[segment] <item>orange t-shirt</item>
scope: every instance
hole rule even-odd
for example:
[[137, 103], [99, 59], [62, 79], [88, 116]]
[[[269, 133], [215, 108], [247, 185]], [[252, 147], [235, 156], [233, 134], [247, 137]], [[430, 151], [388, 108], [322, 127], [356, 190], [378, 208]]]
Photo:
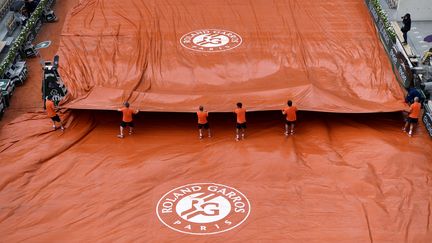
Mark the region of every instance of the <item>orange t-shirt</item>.
[[134, 114], [134, 110], [129, 108], [128, 108], [125, 107], [120, 109], [123, 114], [123, 119], [122, 117], [123, 122], [132, 122], [132, 115]]
[[54, 102], [50, 100], [46, 100], [46, 103], [45, 103], [47, 115], [50, 117], [52, 117], [56, 116], [55, 107]]
[[289, 121], [296, 121], [296, 114], [297, 108], [294, 106], [290, 106], [292, 107], [287, 107], [283, 110], [285, 115], [286, 115], [286, 120]]
[[197, 114], [198, 120], [198, 124], [206, 124], [208, 121], [207, 122], [208, 112], [202, 111], [198, 111]]
[[246, 109], [244, 108], [238, 108], [233, 111], [237, 114], [237, 123], [245, 123], [246, 121]]
[[410, 110], [409, 117], [412, 118], [417, 118], [417, 120], [420, 116], [421, 108], [421, 104], [419, 102], [415, 102], [410, 106]]

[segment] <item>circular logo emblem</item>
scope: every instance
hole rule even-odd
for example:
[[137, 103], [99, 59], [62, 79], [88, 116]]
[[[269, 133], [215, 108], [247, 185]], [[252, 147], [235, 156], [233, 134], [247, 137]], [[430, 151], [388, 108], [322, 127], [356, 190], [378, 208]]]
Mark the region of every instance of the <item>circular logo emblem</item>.
[[239, 46], [242, 42], [242, 38], [237, 34], [231, 31], [215, 29], [206, 29], [204, 30], [199, 30], [190, 32], [182, 36], [180, 40], [181, 45], [186, 48], [191, 50], [203, 52], [218, 52], [233, 49]]
[[163, 224], [176, 231], [188, 234], [203, 235], [221, 233], [232, 229], [238, 226], [246, 220], [250, 212], [250, 204], [247, 198], [239, 191], [231, 187], [219, 184], [211, 183], [195, 183], [176, 188], [165, 194], [159, 201], [157, 205], [156, 212], [159, 219]]

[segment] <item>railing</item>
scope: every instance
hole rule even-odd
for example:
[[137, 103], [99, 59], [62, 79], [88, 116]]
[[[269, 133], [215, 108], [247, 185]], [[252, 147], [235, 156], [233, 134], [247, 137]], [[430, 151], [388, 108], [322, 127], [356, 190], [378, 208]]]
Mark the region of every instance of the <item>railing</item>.
[[2, 19], [6, 14], [7, 12], [8, 14], [9, 8], [13, 0], [0, 0], [0, 19]]
[[365, 0], [365, 2], [368, 7], [383, 42], [386, 50], [393, 65], [393, 69], [397, 75], [396, 76], [401, 84], [406, 88], [410, 87], [412, 80], [412, 73], [411, 71], [404, 62], [398, 53], [396, 46], [396, 34], [391, 24], [388, 20], [387, 16], [385, 12], [381, 7], [379, 0]]

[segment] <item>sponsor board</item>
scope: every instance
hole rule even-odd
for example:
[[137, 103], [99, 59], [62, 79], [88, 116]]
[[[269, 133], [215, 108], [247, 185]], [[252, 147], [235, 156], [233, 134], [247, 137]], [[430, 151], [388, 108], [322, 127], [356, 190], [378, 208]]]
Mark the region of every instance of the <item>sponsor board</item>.
[[376, 11], [371, 0], [365, 0], [374, 21], [382, 40], [383, 40], [385, 48], [390, 57], [392, 63], [395, 68], [395, 72], [396, 72], [400, 79], [401, 84], [407, 89], [410, 85], [411, 80], [410, 80], [409, 76], [411, 76], [409, 72], [412, 72], [409, 70], [407, 70], [403, 62], [397, 58], [397, 52], [395, 46], [395, 44], [387, 32], [384, 23]]

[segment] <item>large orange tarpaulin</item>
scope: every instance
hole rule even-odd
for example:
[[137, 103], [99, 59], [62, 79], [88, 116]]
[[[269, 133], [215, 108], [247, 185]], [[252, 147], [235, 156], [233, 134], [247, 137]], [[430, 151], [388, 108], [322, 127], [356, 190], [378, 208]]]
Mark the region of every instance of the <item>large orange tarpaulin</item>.
[[[227, 114], [209, 117], [215, 134], [212, 139], [199, 140], [194, 126], [195, 118], [192, 114], [164, 114], [148, 113], [140, 115], [136, 121], [137, 133], [122, 140], [115, 137], [120, 116], [112, 112], [74, 111], [80, 115], [72, 119], [65, 132], [50, 132], [50, 123], [42, 114], [32, 113], [2, 129], [1, 139], [0, 190], [0, 233], [2, 241], [11, 242], [26, 240], [32, 242], [51, 242], [56, 241], [89, 242], [135, 241], [144, 242], [428, 242], [432, 239], [431, 220], [432, 142], [422, 126], [412, 139], [400, 131], [401, 124], [399, 114], [367, 115], [301, 114], [297, 134], [285, 139], [279, 112], [249, 114], [249, 128], [246, 141], [234, 142], [233, 118]], [[251, 210], [249, 217], [235, 229], [214, 235], [190, 235], [173, 231], [158, 220], [155, 210], [159, 199], [167, 192], [177, 187], [196, 182], [211, 182], [231, 186], [241, 191], [250, 200]], [[21, 131], [21, 127], [28, 127], [30, 132]]]
[[[213, 132], [213, 138], [198, 139], [195, 113], [142, 113], [135, 117], [136, 133], [121, 140], [116, 135], [121, 115], [113, 111], [93, 111], [71, 110], [58, 113], [66, 123], [66, 132], [52, 131], [51, 122], [40, 108], [40, 66], [37, 60], [29, 60], [30, 67], [29, 80], [15, 91], [11, 106], [0, 123], [0, 242], [243, 242], [431, 242], [432, 142], [421, 123], [412, 139], [400, 130], [403, 123], [400, 113], [364, 114], [336, 114], [313, 112], [299, 112], [296, 134], [287, 138], [283, 134], [284, 122], [280, 111], [247, 113], [248, 126], [246, 140], [234, 142], [234, 115], [226, 113], [210, 113], [209, 119]], [[172, 230], [159, 219], [156, 210], [162, 197], [175, 188], [189, 184], [207, 182], [227, 185], [243, 193], [250, 203], [250, 214], [238, 227], [215, 235], [189, 235]], [[52, 39], [54, 46], [50, 49], [41, 50], [43, 58], [52, 57], [59, 42], [59, 33], [67, 10], [78, 4], [71, 12], [71, 19], [99, 5], [94, 17], [109, 10], [112, 1], [69, 1], [58, 1], [55, 11], [60, 18], [60, 23], [44, 25], [38, 41]], [[377, 92], [381, 92], [381, 102], [394, 95], [398, 101], [402, 95], [391, 75], [386, 56], [374, 59], [383, 66], [379, 72], [390, 80], [378, 79], [374, 89], [364, 89], [362, 95], [378, 101]], [[91, 94], [100, 87], [85, 87], [87, 78], [103, 73], [89, 73], [76, 77], [83, 85], [68, 83], [71, 91], [81, 98], [89, 91], [88, 99], [70, 99], [68, 104], [90, 108], [95, 96]], [[349, 16], [345, 11], [351, 11], [354, 19], [357, 10], [366, 14], [359, 20], [359, 26], [370, 21], [360, 0], [341, 2], [326, 11], [331, 15]], [[102, 108], [110, 108], [128, 96], [116, 87], [112, 93], [106, 92], [99, 100], [112, 100], [107, 103], [95, 103]], [[224, 91], [217, 95], [220, 106], [213, 102], [215, 110], [231, 109], [233, 104], [225, 101]], [[270, 80], [265, 98], [279, 109], [286, 98], [271, 97]], [[63, 60], [69, 58], [61, 54], [62, 71], [68, 80], [73, 70]], [[365, 101], [344, 100], [356, 111], [361, 111]], [[133, 18], [134, 8], [128, 14], [121, 9], [129, 2], [123, 1], [114, 10], [129, 18]], [[313, 105], [327, 109], [330, 100], [319, 96]], [[101, 62], [90, 67], [102, 72], [102, 66], [114, 71], [120, 63], [110, 66]], [[234, 0], [220, 5], [207, 5], [208, 9], [239, 6]], [[246, 108], [252, 103], [257, 110], [262, 101], [258, 97], [250, 95]], [[166, 91], [176, 98], [181, 90], [166, 86]], [[382, 54], [381, 45], [377, 40], [370, 51]], [[82, 60], [103, 58], [89, 52]], [[266, 41], [266, 32], [254, 36], [262, 41]], [[76, 59], [78, 71], [88, 70]], [[340, 70], [357, 66], [341, 63]], [[285, 1], [299, 7], [304, 1]], [[93, 16], [89, 14], [85, 20], [90, 25]], [[155, 1], [150, 9], [163, 5]], [[377, 104], [367, 108], [387, 108]], [[158, 13], [163, 16], [171, 10], [167, 9]], [[135, 1], [136, 8], [141, 7], [141, 1]], [[107, 86], [110, 79], [99, 82]], [[240, 45], [229, 53], [240, 51]], [[352, 19], [348, 19], [338, 24], [347, 24]], [[191, 57], [203, 54], [190, 52]], [[230, 69], [227, 73], [235, 73], [237, 69]], [[337, 91], [334, 97], [345, 94]], [[179, 46], [179, 55], [185, 52]], [[80, 30], [83, 37], [86, 29]], [[190, 18], [186, 15], [178, 20]], [[227, 219], [234, 220], [229, 213]], [[117, 85], [127, 85], [119, 81]]]
[[[62, 33], [62, 42], [59, 51], [62, 65], [61, 72], [71, 94], [67, 107], [87, 109], [114, 109], [125, 100], [129, 100], [142, 110], [159, 111], [192, 111], [200, 104], [204, 104], [212, 111], [231, 111], [233, 104], [240, 100], [247, 104], [250, 110], [264, 110], [279, 109], [288, 97], [294, 99], [302, 110], [341, 112], [373, 112], [403, 110], [401, 89], [396, 81], [386, 54], [381, 44], [366, 6], [362, 0], [350, 1], [343, 0], [327, 1], [306, 0], [298, 1], [290, 0], [280, 1], [206, 0], [198, 1], [186, 0], [104, 1], [89, 0], [83, 2], [69, 15]], [[227, 45], [235, 48], [224, 51], [213, 52], [196, 45], [194, 49], [187, 41], [188, 34], [213, 29], [228, 31], [220, 34], [229, 37], [217, 36], [220, 42], [229, 41]]]

